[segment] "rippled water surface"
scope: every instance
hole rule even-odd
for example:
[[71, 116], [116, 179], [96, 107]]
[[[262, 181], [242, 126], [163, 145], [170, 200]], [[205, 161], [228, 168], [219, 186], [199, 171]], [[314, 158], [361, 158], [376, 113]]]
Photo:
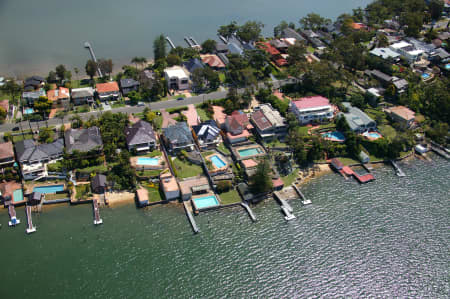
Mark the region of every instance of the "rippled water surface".
[[[100, 210], [105, 224], [97, 228], [92, 225], [91, 206], [61, 206], [33, 216], [39, 231], [27, 237], [24, 223], [13, 229], [7, 228], [7, 213], [0, 211], [0, 222], [4, 226], [0, 231], [2, 259], [0, 269], [2, 280], [0, 298], [80, 298], [91, 297], [114, 298], [163, 298], [326, 297], [419, 297], [446, 298], [450, 292], [450, 219], [449, 180], [450, 164], [433, 155], [434, 162], [414, 161], [399, 164], [408, 176], [401, 178], [396, 177], [391, 166], [375, 169], [376, 181], [362, 186], [351, 180], [347, 181], [335, 174], [329, 174], [315, 180], [303, 187], [305, 195], [313, 201], [312, 206], [304, 207], [297, 201], [290, 202], [298, 219], [286, 224], [277, 204], [271, 200], [253, 208], [259, 222], [253, 224], [241, 207], [203, 214], [195, 218], [202, 232], [194, 236], [181, 207], [163, 206], [147, 210], [137, 210], [131, 205]], [[25, 221], [23, 208], [17, 214]]]

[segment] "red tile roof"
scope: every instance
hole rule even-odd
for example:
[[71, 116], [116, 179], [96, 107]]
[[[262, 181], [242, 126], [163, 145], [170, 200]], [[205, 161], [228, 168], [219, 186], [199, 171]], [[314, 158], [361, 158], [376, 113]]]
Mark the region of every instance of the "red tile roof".
[[280, 66], [284, 66], [288, 64], [287, 60], [283, 58], [279, 58], [281, 59], [276, 59], [275, 62], [276, 65], [282, 67]]
[[14, 153], [13, 146], [12, 142], [8, 141], [10, 142], [0, 143], [0, 159], [13, 158], [14, 158]]
[[272, 179], [273, 184], [273, 188], [276, 189], [277, 189], [284, 186], [284, 183], [281, 178], [277, 178], [279, 179]]
[[265, 130], [271, 127], [273, 127], [272, 126], [271, 122], [267, 118], [261, 110], [257, 110], [259, 111], [254, 112], [251, 117], [254, 122], [259, 129], [261, 130]]
[[96, 87], [98, 93], [102, 93], [113, 92], [119, 91], [119, 87], [117, 83], [117, 82], [113, 81], [115, 82], [101, 83], [97, 84]]
[[242, 160], [241, 162], [245, 168], [249, 169], [250, 168], [256, 167], [258, 164], [255, 160], [251, 159], [246, 159], [248, 160]]
[[236, 111], [232, 112], [231, 116], [228, 116], [229, 119], [230, 117], [230, 121], [234, 119], [235, 120], [242, 126], [245, 127], [249, 124], [249, 120], [247, 114], [244, 113], [239, 111]]
[[295, 101], [292, 101], [299, 110], [304, 109], [319, 107], [330, 105], [330, 103], [328, 99], [324, 97], [320, 96], [314, 96], [310, 97], [305, 97]]
[[225, 65], [220, 58], [216, 55], [208, 54], [210, 55], [201, 55], [201, 58], [203, 63], [208, 65], [213, 68], [224, 68], [225, 66]]
[[264, 50], [269, 53], [269, 54], [273, 56], [278, 55], [280, 55], [280, 52], [274, 47], [269, 43], [267, 42], [259, 42], [261, 43], [257, 43], [257, 45], [260, 49]]
[[69, 89], [64, 87], [60, 87], [57, 89], [49, 90], [47, 93], [48, 100], [52, 101], [56, 101], [60, 99], [66, 99], [70, 98]]

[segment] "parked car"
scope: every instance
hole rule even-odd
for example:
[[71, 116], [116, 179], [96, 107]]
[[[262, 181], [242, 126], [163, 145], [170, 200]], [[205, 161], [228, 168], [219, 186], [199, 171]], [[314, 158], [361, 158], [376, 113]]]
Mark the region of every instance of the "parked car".
[[184, 100], [186, 98], [182, 97], [178, 97], [177, 100]]
[[145, 103], [143, 102], [139, 102], [138, 101], [137, 106], [141, 107], [145, 106]]

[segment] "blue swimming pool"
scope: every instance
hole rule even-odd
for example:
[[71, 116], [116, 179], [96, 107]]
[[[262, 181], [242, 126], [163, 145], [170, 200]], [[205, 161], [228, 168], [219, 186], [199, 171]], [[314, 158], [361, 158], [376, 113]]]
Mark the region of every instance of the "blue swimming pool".
[[335, 132], [327, 132], [321, 135], [325, 138], [327, 138], [338, 141], [345, 141], [345, 138], [343, 134], [337, 131], [333, 131]]
[[64, 191], [64, 185], [53, 185], [49, 186], [42, 186], [33, 188], [33, 192], [38, 192], [42, 194], [50, 194], [62, 191]]
[[219, 169], [225, 167], [227, 165], [219, 156], [215, 155], [209, 158], [216, 168]]
[[366, 134], [368, 135], [366, 136], [368, 136], [375, 139], [382, 138], [382, 135], [376, 132], [370, 132]]
[[212, 195], [210, 196], [192, 199], [193, 202], [196, 209], [199, 210], [217, 206], [220, 205], [216, 197]]
[[256, 148], [250, 148], [239, 150], [238, 151], [238, 152], [241, 157], [245, 157], [257, 155], [262, 153], [262, 150], [260, 148], [254, 147]]
[[446, 70], [450, 70], [450, 63], [449, 63], [445, 65], [445, 68]]
[[425, 80], [431, 77], [430, 76], [430, 75], [426, 73], [424, 73], [421, 75], [424, 80]]
[[157, 158], [143, 157], [139, 157], [137, 160], [137, 165], [146, 165], [155, 166], [159, 165], [159, 160], [161, 159]]
[[27, 114], [32, 114], [34, 112], [33, 108], [25, 108], [24, 113]]
[[13, 191], [13, 201], [14, 203], [23, 201], [23, 193], [22, 189], [17, 189]]

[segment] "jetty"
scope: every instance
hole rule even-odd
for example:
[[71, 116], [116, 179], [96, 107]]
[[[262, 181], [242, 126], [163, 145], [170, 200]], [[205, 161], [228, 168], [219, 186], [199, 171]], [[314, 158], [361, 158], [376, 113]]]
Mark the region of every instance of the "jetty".
[[306, 198], [299, 188], [294, 184], [292, 184], [292, 185], [294, 189], [297, 193], [302, 201], [303, 206], [304, 205], [307, 205], [312, 203], [311, 200], [306, 199]]
[[12, 206], [11, 202], [8, 206], [8, 211], [10, 218], [9, 224], [10, 228], [12, 226], [17, 226], [15, 225], [20, 224], [20, 220], [18, 219], [17, 218], [15, 208], [13, 204]]
[[102, 219], [100, 218], [99, 207], [97, 199], [94, 199], [92, 202], [93, 206], [94, 220], [94, 225], [98, 225], [103, 223]]
[[165, 38], [168, 43], [172, 48], [173, 49], [175, 49], [176, 48], [174, 44], [170, 38], [169, 36], [165, 36], [167, 37]]
[[431, 144], [431, 150], [442, 157], [448, 160], [449, 158], [450, 160], [450, 156], [444, 149], [443, 150], [441, 146], [436, 143], [432, 141], [431, 140], [430, 146]]
[[345, 175], [349, 176], [353, 176], [359, 183], [366, 183], [375, 180], [375, 177], [370, 173], [364, 175], [360, 175], [352, 170], [350, 167], [346, 166], [344, 166], [341, 171], [345, 173]]
[[195, 39], [191, 36], [190, 38], [189, 36], [190, 41], [192, 42], [195, 47], [200, 47], [200, 46]]
[[398, 165], [394, 160], [390, 160], [390, 161], [396, 172], [396, 175], [400, 177], [404, 177], [406, 176], [404, 172], [402, 171]]
[[281, 198], [278, 193], [274, 193], [274, 195], [278, 200], [281, 206], [281, 209], [285, 215], [284, 219], [287, 221], [289, 221], [297, 218], [295, 216], [292, 212], [294, 212], [293, 211], [292, 207], [287, 203], [287, 201]]
[[199, 228], [198, 228], [193, 216], [187, 205], [186, 201], [183, 201], [184, 208], [189, 221], [195, 234], [200, 232]]
[[28, 234], [32, 234], [30, 233], [36, 232], [36, 228], [37, 227], [33, 226], [32, 219], [32, 214], [31, 207], [30, 205], [26, 205], [26, 210], [27, 222], [27, 226], [26, 233]]
[[189, 47], [193, 48], [194, 46], [194, 45], [188, 37], [184, 37], [184, 39], [188, 45]]
[[256, 217], [251, 209], [248, 204], [249, 203], [243, 202], [241, 202], [241, 204], [245, 209], [248, 213], [252, 221], [255, 222], [257, 221]]
[[92, 47], [90, 43], [86, 41], [84, 44], [84, 47], [89, 50], [92, 59], [97, 65], [97, 72], [99, 76], [99, 77], [103, 77], [103, 75], [99, 66], [98, 67], [98, 62], [96, 58], [95, 54]]

